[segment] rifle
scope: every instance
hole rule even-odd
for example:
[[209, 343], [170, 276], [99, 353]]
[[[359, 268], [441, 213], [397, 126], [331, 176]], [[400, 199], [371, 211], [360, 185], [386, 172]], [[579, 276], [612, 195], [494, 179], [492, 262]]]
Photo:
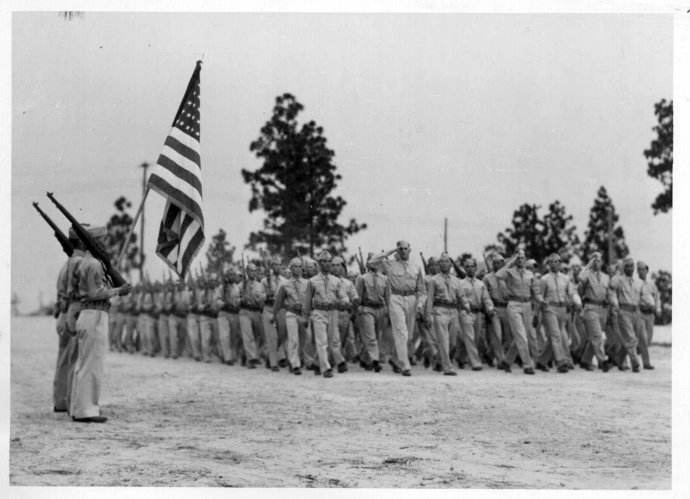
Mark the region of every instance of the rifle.
[[47, 192], [48, 197], [72, 224], [73, 229], [86, 248], [96, 259], [100, 260], [104, 267], [106, 273], [110, 278], [114, 287], [121, 287], [127, 283], [120, 273], [114, 268], [108, 255], [102, 248], [98, 246], [96, 242], [88, 232], [71, 214], [71, 213], [54, 198], [53, 193]]
[[462, 279], [462, 278], [466, 277], [466, 273], [465, 272], [456, 262], [453, 258], [450, 258], [453, 268], [454, 268], [458, 278]]
[[39, 207], [38, 202], [32, 202], [34, 207], [42, 217], [54, 231], [54, 235], [60, 244], [63, 250], [67, 255], [68, 257], [72, 256], [74, 250], [73, 246], [65, 235], [59, 228]]
[[420, 252], [420, 257], [422, 261], [424, 270], [427, 275], [428, 273], [428, 266], [427, 262], [424, 257], [422, 252]]
[[356, 261], [357, 260], [360, 272], [360, 274], [364, 274], [366, 273], [366, 269], [361, 249], [361, 247], [358, 247], [358, 252], [359, 256], [358, 258], [356, 254], [355, 257]]
[[241, 259], [240, 263], [241, 265], [242, 275], [245, 282], [247, 280], [247, 276], [245, 262], [245, 257], [243, 251], [241, 255]]

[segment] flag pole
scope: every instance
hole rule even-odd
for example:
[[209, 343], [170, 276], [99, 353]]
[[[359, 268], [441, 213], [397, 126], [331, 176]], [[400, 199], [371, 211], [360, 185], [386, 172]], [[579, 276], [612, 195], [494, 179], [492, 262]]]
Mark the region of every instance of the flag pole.
[[140, 204], [132, 224], [131, 225], [124, 241], [120, 254], [118, 258], [117, 265], [120, 269], [122, 266], [123, 260], [133, 232], [136, 226], [138, 220], [142, 214], [144, 205], [150, 189], [148, 185], [145, 190]]

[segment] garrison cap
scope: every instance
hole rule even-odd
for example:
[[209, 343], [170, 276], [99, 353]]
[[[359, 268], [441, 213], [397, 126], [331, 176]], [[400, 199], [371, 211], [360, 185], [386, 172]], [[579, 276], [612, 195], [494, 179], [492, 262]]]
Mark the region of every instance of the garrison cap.
[[[79, 241], [80, 240], [76, 232], [72, 226], [71, 225], [68, 231], [68, 238], [75, 241]], [[90, 224], [86, 223], [81, 223], [80, 225], [85, 229], [88, 231], [90, 227]]]
[[95, 238], [107, 236], [107, 231], [106, 227], [102, 226], [88, 226], [90, 227], [86, 227], [86, 229], [90, 236]]
[[[445, 252], [442, 252], [438, 259], [440, 262], [440, 260], [445, 259], [452, 260], [452, 258], [449, 253]], [[428, 261], [431, 262], [431, 259]]]
[[271, 264], [278, 265], [282, 264], [282, 261], [280, 257], [276, 255], [271, 258], [270, 261]]
[[[437, 264], [439, 260], [439, 259], [435, 257], [431, 257], [427, 260], [427, 264], [429, 265], [433, 264]], [[447, 255], [447, 254], [448, 253], [444, 254]]]
[[493, 254], [492, 252], [491, 259], [494, 261], [505, 261], [505, 259], [503, 255], [499, 252], [494, 252]]
[[318, 261], [330, 261], [332, 260], [332, 256], [330, 252], [326, 250], [324, 250], [317, 256]]
[[303, 257], [302, 259], [304, 267], [315, 267], [316, 265], [316, 263], [312, 258], [308, 257]]
[[396, 248], [405, 248], [409, 249], [410, 247], [410, 246], [409, 242], [402, 240], [396, 242]]
[[628, 256], [623, 259], [623, 265], [634, 265], [635, 263], [634, 259], [630, 256]]
[[304, 265], [302, 259], [299, 257], [295, 257], [290, 260], [289, 265], [290, 267], [295, 266], [302, 266]]
[[637, 266], [638, 268], [643, 267], [648, 269], [649, 268], [647, 264], [643, 261], [639, 260], [637, 263]]
[[255, 271], [257, 270], [257, 266], [253, 263], [248, 263], [246, 266], [246, 270], [250, 270]]
[[339, 256], [336, 256], [332, 258], [331, 263], [335, 265], [344, 265], [345, 263], [344, 259], [343, 258]]

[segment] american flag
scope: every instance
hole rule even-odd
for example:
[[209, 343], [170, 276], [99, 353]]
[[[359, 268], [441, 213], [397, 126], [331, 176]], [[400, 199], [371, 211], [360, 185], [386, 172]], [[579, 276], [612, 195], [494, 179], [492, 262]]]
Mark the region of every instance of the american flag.
[[205, 241], [204, 230], [204, 219], [202, 209], [202, 194], [200, 148], [200, 78], [201, 62], [197, 61], [196, 66], [174, 120], [171, 130], [164, 143], [164, 147], [149, 177], [148, 186], [166, 198], [167, 202], [160, 225], [156, 253], [183, 279], [192, 261]]

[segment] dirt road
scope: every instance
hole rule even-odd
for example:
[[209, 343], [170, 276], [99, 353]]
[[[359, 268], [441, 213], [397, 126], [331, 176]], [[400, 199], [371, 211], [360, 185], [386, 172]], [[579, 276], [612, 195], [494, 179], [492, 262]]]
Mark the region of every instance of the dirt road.
[[73, 424], [66, 415], [52, 413], [51, 393], [57, 338], [51, 318], [17, 318], [12, 322], [10, 483], [20, 485], [306, 487], [639, 488], [671, 488], [671, 348], [652, 347], [652, 357], [657, 369], [636, 374], [616, 370], [609, 373], [577, 371], [565, 375], [552, 372], [528, 376], [516, 370], [511, 375], [490, 368], [480, 372], [462, 371], [454, 379], [417, 367], [409, 379], [388, 371], [376, 374], [355, 368], [330, 380], [309, 373], [301, 376], [217, 364], [201, 364], [188, 359], [169, 360], [116, 353], [108, 354], [101, 409], [111, 420], [104, 425]]

